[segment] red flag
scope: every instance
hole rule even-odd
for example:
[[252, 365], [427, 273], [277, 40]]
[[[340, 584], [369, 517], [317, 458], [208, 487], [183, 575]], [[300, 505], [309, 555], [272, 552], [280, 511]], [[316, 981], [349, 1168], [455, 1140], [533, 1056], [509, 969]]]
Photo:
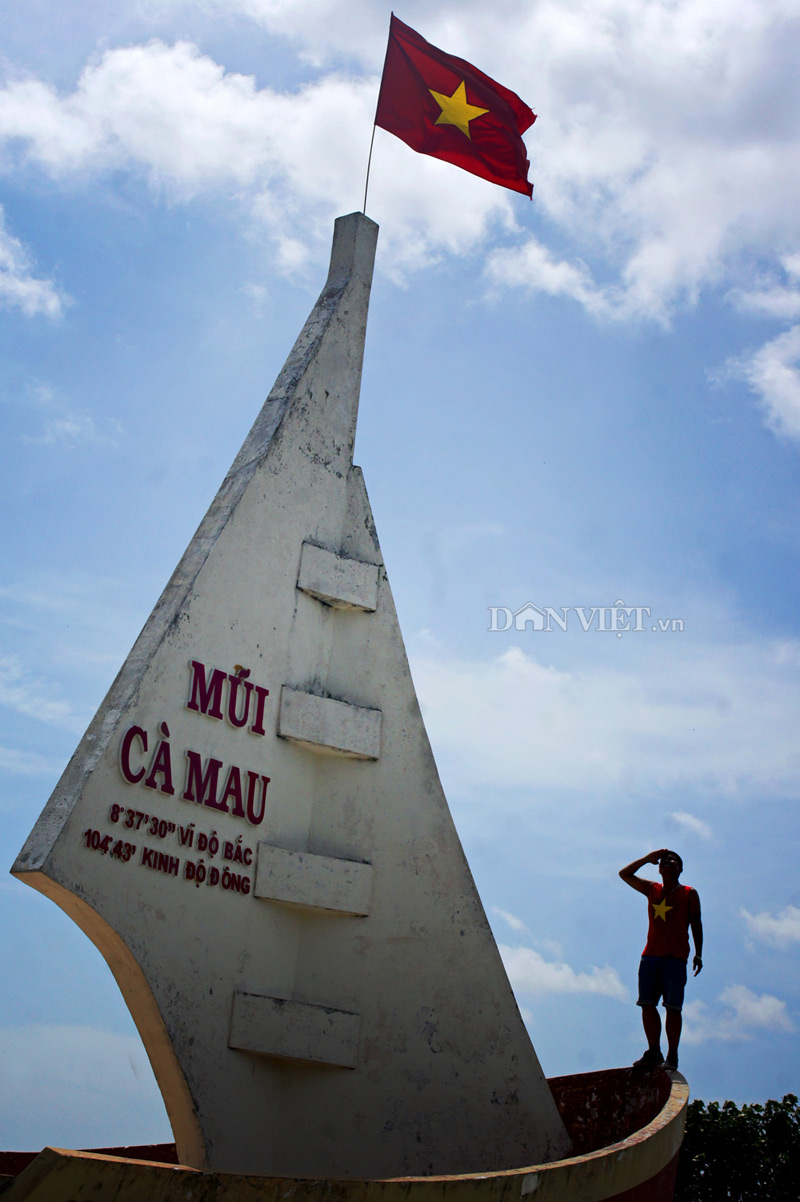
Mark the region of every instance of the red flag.
[[529, 163], [521, 135], [537, 119], [529, 107], [516, 95], [462, 59], [446, 54], [433, 46], [392, 14], [375, 124], [405, 141], [413, 150], [445, 160], [494, 183], [531, 196], [532, 187], [527, 178]]

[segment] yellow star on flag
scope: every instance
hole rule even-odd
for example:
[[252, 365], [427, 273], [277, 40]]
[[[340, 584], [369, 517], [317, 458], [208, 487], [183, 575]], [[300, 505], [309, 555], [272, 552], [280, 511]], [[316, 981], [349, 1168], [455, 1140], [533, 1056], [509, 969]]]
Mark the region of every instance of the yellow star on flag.
[[469, 125], [470, 121], [491, 110], [473, 105], [467, 101], [465, 85], [463, 79], [450, 97], [430, 89], [431, 94], [442, 109], [434, 124], [441, 125], [454, 125], [471, 140]]
[[673, 907], [667, 905], [666, 900], [663, 900], [657, 904], [653, 903], [653, 909], [655, 917], [659, 918], [666, 922], [666, 915]]

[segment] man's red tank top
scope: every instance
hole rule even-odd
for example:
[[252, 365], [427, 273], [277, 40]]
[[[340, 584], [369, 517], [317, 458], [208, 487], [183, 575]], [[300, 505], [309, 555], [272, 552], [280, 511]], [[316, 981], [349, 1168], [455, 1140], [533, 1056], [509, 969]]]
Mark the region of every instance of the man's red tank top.
[[690, 886], [679, 885], [664, 897], [663, 883], [652, 882], [648, 896], [648, 908], [649, 922], [647, 942], [642, 954], [688, 960], [690, 950], [689, 937], [689, 901], [694, 891]]

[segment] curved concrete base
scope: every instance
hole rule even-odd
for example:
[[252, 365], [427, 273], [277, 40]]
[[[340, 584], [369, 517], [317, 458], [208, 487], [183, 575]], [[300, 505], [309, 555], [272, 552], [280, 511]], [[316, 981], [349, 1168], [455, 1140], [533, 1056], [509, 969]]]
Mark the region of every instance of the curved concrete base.
[[98, 1198], [112, 1198], [121, 1202], [305, 1202], [671, 1202], [688, 1101], [688, 1086], [681, 1074], [618, 1069], [550, 1080], [549, 1084], [578, 1153], [568, 1159], [489, 1173], [368, 1180], [314, 1180], [204, 1173], [172, 1162], [173, 1144], [98, 1152], [78, 1152], [46, 1147], [39, 1155], [8, 1153], [0, 1157], [0, 1174], [6, 1172], [3, 1202], [92, 1202]]

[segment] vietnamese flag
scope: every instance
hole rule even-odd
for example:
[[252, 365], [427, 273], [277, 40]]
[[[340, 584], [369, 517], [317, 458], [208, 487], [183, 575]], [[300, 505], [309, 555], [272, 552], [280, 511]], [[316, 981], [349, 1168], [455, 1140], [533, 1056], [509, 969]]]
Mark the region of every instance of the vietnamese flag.
[[415, 151], [440, 158], [494, 183], [531, 196], [532, 187], [527, 178], [529, 162], [521, 135], [537, 119], [531, 109], [516, 95], [467, 62], [439, 50], [392, 14], [375, 124], [400, 138]]

